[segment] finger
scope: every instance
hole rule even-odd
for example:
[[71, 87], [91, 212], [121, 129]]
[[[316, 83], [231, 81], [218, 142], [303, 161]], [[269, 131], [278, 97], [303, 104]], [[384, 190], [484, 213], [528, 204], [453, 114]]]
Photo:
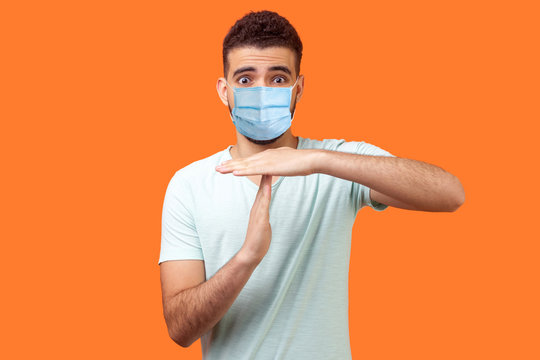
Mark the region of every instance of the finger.
[[262, 175], [260, 187], [263, 187], [263, 196], [266, 198], [264, 199], [270, 200], [271, 195], [272, 175]]
[[[255, 201], [258, 201], [264, 196], [265, 190], [263, 178], [261, 178], [261, 179], [258, 190], [256, 196]], [[264, 178], [264, 175], [263, 176]]]
[[261, 184], [268, 185], [270, 185], [272, 180], [272, 175], [268, 174], [263, 174], [261, 180]]
[[247, 176], [256, 175], [260, 175], [264, 172], [262, 171], [263, 170], [243, 168], [245, 169], [240, 169], [232, 170], [233, 175], [240, 176]]
[[231, 173], [235, 175], [240, 175], [239, 171], [240, 172], [242, 172], [242, 175], [252, 175], [252, 171], [249, 173], [244, 173], [251, 167], [252, 167], [248, 162], [244, 161], [236, 160], [237, 161], [233, 161], [225, 162], [215, 167], [215, 170], [220, 172], [224, 174]]
[[271, 192], [271, 187], [272, 175], [262, 175], [260, 183], [259, 188], [254, 201], [250, 215], [261, 220], [265, 222], [269, 220], [269, 211]]
[[270, 203], [269, 202], [269, 198], [271, 191], [271, 182], [269, 187], [268, 182], [268, 177], [272, 177], [267, 175], [263, 175], [260, 182], [258, 191], [255, 198], [254, 205], [258, 203], [262, 202], [265, 204], [261, 204], [265, 207], [267, 206], [266, 202]]
[[268, 175], [272, 174], [271, 171], [272, 171], [268, 165], [264, 163], [251, 161], [252, 162], [239, 164], [233, 167], [228, 167], [227, 170], [231, 170], [234, 175], [239, 176], [262, 175], [266, 174]]
[[218, 165], [215, 168], [215, 170], [220, 172], [223, 173], [229, 173], [233, 171], [235, 166], [235, 164], [227, 163], [228, 164], [223, 163]]

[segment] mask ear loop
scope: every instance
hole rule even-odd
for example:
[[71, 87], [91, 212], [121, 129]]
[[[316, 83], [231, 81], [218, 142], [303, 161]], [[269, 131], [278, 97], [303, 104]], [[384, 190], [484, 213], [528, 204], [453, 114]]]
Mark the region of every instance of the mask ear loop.
[[232, 89], [234, 93], [234, 89], [236, 89], [230, 85], [232, 84], [228, 83], [228, 81], [224, 78], [226, 85], [230, 88], [228, 89]]
[[299, 76], [297, 76], [297, 78], [294, 84], [291, 88], [291, 90], [296, 86], [299, 79]]
[[233, 97], [236, 101], [235, 94], [235, 89], [237, 89], [233, 87], [229, 84], [231, 83], [228, 83], [227, 79], [224, 78], [226, 84], [229, 88], [230, 89], [231, 89], [233, 93]]
[[[298, 75], [297, 78], [294, 84], [290, 89], [291, 89], [291, 97], [292, 95], [292, 89], [294, 89], [294, 88], [297, 84], [299, 77]], [[294, 119], [294, 117], [296, 110], [295, 112], [296, 108], [293, 113], [291, 115], [291, 123]], [[296, 104], [296, 98], [295, 100], [295, 106]]]
[[[224, 78], [225, 81], [227, 86], [231, 89], [232, 89], [233, 93], [233, 97], [236, 102], [235, 95], [235, 88], [230, 85], [227, 80], [227, 79]], [[234, 124], [234, 119], [231, 112], [235, 109], [233, 107], [229, 112], [230, 117]]]
[[292, 91], [297, 84], [298, 80], [299, 80], [299, 76], [297, 76], [297, 78], [293, 86], [291, 88], [290, 86], [291, 92], [291, 97], [292, 95]]

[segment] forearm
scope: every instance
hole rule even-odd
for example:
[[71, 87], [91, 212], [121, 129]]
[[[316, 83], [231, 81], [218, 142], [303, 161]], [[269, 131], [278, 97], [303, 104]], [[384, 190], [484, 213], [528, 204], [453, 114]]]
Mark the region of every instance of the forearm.
[[194, 287], [185, 289], [167, 301], [164, 308], [165, 317], [171, 338], [181, 346], [186, 347], [190, 345], [213, 327], [225, 314], [249, 279], [257, 264], [245, 257], [242, 253], [238, 253], [208, 280]]
[[420, 161], [410, 159], [394, 157], [361, 155], [335, 151], [319, 150], [316, 168], [318, 172], [334, 176], [362, 184], [374, 190], [421, 210], [432, 211], [441, 211], [454, 208], [456, 204], [461, 204], [464, 200], [464, 194], [462, 185], [457, 177], [437, 166]]

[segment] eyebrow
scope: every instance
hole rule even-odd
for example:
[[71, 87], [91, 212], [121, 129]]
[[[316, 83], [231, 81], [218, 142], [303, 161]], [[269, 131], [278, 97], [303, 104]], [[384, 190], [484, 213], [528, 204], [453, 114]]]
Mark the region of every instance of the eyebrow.
[[249, 66], [245, 67], [243, 67], [238, 69], [234, 72], [233, 77], [234, 77], [239, 74], [245, 72], [254, 72], [257, 70], [253, 67]]
[[[247, 67], [242, 67], [238, 69], [233, 73], [233, 77], [237, 76], [239, 74], [246, 72], [256, 72], [255, 68], [251, 66], [245, 66]], [[269, 71], [282, 71], [288, 74], [288, 75], [292, 75], [290, 70], [288, 67], [280, 65], [276, 65], [278, 66], [273, 66], [269, 68]]]
[[271, 71], [282, 71], [288, 74], [288, 75], [292, 75], [290, 69], [288, 67], [284, 66], [273, 66], [268, 69]]

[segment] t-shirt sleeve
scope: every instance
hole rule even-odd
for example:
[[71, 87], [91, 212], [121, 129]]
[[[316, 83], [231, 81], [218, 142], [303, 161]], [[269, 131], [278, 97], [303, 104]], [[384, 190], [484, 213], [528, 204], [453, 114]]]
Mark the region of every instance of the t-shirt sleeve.
[[163, 204], [162, 215], [161, 248], [158, 264], [164, 261], [171, 260], [203, 260], [203, 254], [199, 238], [197, 232], [193, 215], [194, 210], [193, 205], [192, 192], [186, 180], [184, 180], [178, 172], [171, 178], [166, 191]]
[[[371, 199], [370, 194], [370, 188], [362, 184], [351, 182], [352, 187], [351, 192], [356, 212], [366, 205], [377, 211], [385, 210], [388, 206]], [[345, 142], [338, 146], [337, 150], [340, 151], [364, 155], [381, 156], [396, 157], [396, 156], [374, 145], [364, 142], [351, 141], [349, 142]]]

